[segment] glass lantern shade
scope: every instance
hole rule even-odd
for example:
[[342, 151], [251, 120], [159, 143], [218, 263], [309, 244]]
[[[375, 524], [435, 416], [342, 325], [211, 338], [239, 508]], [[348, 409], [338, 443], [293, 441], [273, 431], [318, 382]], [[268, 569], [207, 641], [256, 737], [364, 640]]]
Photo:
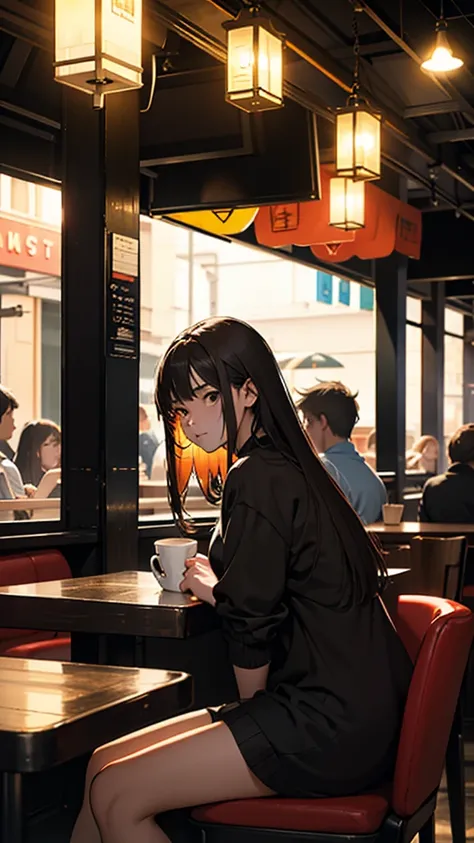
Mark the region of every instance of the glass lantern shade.
[[334, 227], [348, 231], [364, 228], [365, 224], [365, 185], [363, 181], [355, 181], [345, 178], [332, 178], [330, 181], [330, 199], [329, 224]]
[[227, 59], [226, 100], [246, 112], [257, 112], [281, 107], [283, 103], [283, 37], [275, 31], [269, 19], [255, 12], [244, 9], [236, 20], [228, 22], [223, 25], [227, 32]]
[[55, 0], [55, 80], [90, 94], [100, 94], [117, 92], [142, 87], [142, 0]]
[[371, 111], [364, 103], [352, 105], [340, 110], [336, 113], [336, 169], [337, 175], [355, 180], [371, 180], [380, 178], [381, 170], [381, 114]]

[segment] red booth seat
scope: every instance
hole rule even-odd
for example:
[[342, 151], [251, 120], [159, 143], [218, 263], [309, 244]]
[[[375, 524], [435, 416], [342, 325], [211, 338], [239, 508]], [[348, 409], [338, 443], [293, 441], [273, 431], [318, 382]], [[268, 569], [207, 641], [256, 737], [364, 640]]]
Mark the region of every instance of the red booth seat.
[[[58, 550], [47, 550], [37, 552], [18, 554], [0, 557], [0, 582], [1, 586], [24, 584], [70, 578], [72, 574], [68, 564], [63, 555]], [[7, 655], [26, 658], [44, 658], [60, 660], [70, 660], [70, 636], [64, 633], [24, 629], [0, 628], [0, 655]]]

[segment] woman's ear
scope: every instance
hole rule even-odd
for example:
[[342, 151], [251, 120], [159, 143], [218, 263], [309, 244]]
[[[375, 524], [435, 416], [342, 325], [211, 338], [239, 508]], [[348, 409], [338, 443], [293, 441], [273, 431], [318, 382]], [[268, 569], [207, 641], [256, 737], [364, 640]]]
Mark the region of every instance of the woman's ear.
[[254, 384], [249, 377], [244, 383], [242, 387], [242, 395], [244, 399], [244, 407], [252, 407], [258, 399], [258, 392]]

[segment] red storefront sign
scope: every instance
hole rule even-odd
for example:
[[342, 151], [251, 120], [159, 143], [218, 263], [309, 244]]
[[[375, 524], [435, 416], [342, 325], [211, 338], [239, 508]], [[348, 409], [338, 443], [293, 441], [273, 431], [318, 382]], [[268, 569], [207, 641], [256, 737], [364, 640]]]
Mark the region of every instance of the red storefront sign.
[[60, 232], [47, 228], [0, 217], [0, 274], [2, 266], [12, 267], [45, 275], [60, 276], [61, 270], [60, 241], [61, 241]]

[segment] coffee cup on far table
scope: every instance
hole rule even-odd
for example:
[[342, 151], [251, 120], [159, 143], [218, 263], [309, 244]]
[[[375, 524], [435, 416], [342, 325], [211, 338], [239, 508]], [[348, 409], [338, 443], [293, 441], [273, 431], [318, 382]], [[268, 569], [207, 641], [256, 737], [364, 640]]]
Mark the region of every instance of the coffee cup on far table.
[[404, 504], [383, 504], [383, 521], [385, 525], [393, 525], [391, 526], [399, 525], [402, 519], [404, 508]]
[[167, 538], [158, 540], [154, 543], [155, 553], [150, 560], [150, 568], [156, 579], [163, 589], [169, 591], [180, 592], [179, 585], [183, 578], [185, 573], [185, 564], [186, 560], [195, 556], [197, 552], [197, 541], [192, 539], [180, 538]]

